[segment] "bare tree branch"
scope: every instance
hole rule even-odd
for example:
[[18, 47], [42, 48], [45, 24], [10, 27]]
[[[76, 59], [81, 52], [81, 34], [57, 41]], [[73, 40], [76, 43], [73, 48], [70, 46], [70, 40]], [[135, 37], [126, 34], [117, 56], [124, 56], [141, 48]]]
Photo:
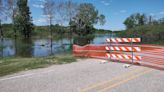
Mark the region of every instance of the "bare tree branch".
[[75, 16], [77, 12], [78, 4], [73, 2], [71, 1], [73, 0], [68, 0], [66, 3], [66, 8], [68, 19], [68, 21], [71, 21], [74, 16], [75, 18]]
[[47, 20], [49, 23], [49, 25], [52, 25], [53, 24], [53, 20], [55, 17], [56, 10], [55, 7], [56, 6], [55, 1], [51, 0], [45, 0], [44, 4], [42, 5], [44, 6], [43, 10], [43, 14], [47, 16]]
[[9, 13], [9, 17], [11, 17], [13, 21], [13, 17], [16, 15], [17, 11], [17, 0], [6, 0], [7, 2], [7, 7], [9, 12], [7, 13]]

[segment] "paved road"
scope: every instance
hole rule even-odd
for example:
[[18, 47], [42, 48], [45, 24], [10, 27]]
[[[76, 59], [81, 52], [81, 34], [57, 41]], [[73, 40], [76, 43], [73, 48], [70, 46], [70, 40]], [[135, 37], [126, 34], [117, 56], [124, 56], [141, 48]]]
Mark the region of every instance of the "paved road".
[[111, 62], [103, 64], [100, 63], [101, 60], [97, 59], [87, 59], [85, 60], [80, 60], [76, 62], [70, 64], [60, 65], [55, 65], [48, 68], [33, 70], [22, 72], [8, 76], [0, 77], [0, 92], [163, 92], [164, 90], [164, 71], [148, 68], [141, 66], [136, 66], [134, 65], [128, 68], [123, 68], [124, 63]]

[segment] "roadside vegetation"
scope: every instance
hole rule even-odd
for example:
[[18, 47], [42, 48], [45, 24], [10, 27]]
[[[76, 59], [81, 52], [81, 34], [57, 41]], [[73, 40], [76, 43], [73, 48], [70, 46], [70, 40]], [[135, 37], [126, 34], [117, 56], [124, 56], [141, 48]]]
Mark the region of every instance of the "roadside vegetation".
[[0, 76], [3, 76], [9, 74], [15, 73], [20, 71], [33, 69], [40, 68], [48, 67], [48, 66], [56, 64], [65, 64], [73, 62], [77, 61], [75, 60], [77, 59], [73, 56], [69, 54], [65, 54], [67, 55], [50, 56], [46, 57], [30, 58], [20, 58], [22, 57], [13, 58], [15, 57], [11, 58], [13, 57], [7, 58], [1, 58], [0, 61]]
[[126, 30], [124, 30], [117, 32], [117, 35], [121, 37], [140, 37], [142, 39], [142, 43], [153, 44], [163, 44], [164, 46], [164, 18], [159, 19], [157, 20], [152, 18], [154, 17], [150, 16], [146, 16], [145, 14], [135, 13], [137, 14], [133, 14], [127, 18], [124, 22], [124, 23], [126, 26]]

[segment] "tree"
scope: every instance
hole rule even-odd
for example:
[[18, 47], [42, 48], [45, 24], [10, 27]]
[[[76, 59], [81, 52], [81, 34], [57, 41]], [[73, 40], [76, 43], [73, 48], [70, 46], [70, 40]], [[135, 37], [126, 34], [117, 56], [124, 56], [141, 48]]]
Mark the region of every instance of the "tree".
[[2, 16], [3, 12], [2, 14], [3, 8], [3, 0], [0, 0], [0, 13]]
[[135, 23], [135, 19], [133, 15], [131, 15], [131, 16], [127, 18], [124, 22], [124, 24], [125, 24], [127, 29], [132, 28], [135, 26], [136, 26]]
[[136, 26], [140, 26], [144, 25], [148, 23], [148, 19], [146, 15], [145, 14], [135, 13], [137, 14], [133, 14], [124, 21], [124, 25], [125, 24], [127, 29], [132, 28]]
[[2, 16], [6, 15], [5, 14], [5, 1], [4, 0], [0, 0], [0, 16], [1, 14], [0, 18], [2, 21]]
[[164, 24], [164, 18], [160, 18], [162, 19], [159, 19], [159, 23], [162, 24]]
[[104, 25], [106, 21], [105, 18], [105, 16], [104, 15], [100, 15], [99, 18], [100, 25]]
[[14, 15], [16, 15], [16, 10], [17, 12], [16, 8], [17, 10], [17, 0], [6, 0], [7, 4], [7, 7], [9, 12], [9, 16], [13, 19]]
[[56, 5], [54, 1], [52, 0], [45, 0], [43, 6], [44, 6], [43, 11], [43, 13], [46, 17], [47, 15], [47, 20], [49, 23], [49, 29], [52, 37], [52, 28], [51, 30], [53, 22], [53, 21], [55, 17], [56, 9], [55, 5], [56, 7]]
[[67, 17], [67, 19], [70, 23], [71, 22], [73, 17], [75, 17], [75, 14], [76, 16], [78, 6], [77, 3], [72, 2], [72, 0], [68, 0], [67, 2], [66, 0], [65, 6], [66, 4], [66, 9], [67, 15], [66, 13]]
[[0, 19], [0, 34], [1, 34], [0, 36], [2, 39], [3, 35], [3, 34], [1, 21]]
[[65, 22], [66, 22], [68, 17], [67, 16], [67, 8], [66, 10], [67, 6], [66, 8], [66, 3], [62, 1], [58, 2], [58, 4], [56, 8], [57, 8], [57, 18], [55, 19], [57, 23], [61, 26], [60, 29], [61, 30], [57, 33], [63, 34], [63, 30], [64, 31], [62, 28], [64, 27], [62, 27]]
[[157, 20], [158, 19], [153, 19], [153, 17], [151, 16], [146, 16], [145, 14], [137, 13], [138, 14], [134, 14], [127, 18], [124, 23], [125, 24], [127, 28], [126, 30], [119, 33], [118, 32], [118, 36], [123, 37], [131, 37], [133, 34], [133, 37], [140, 37], [142, 38], [142, 42], [152, 43], [163, 44], [164, 42], [164, 18], [161, 18]]
[[3, 37], [2, 23], [3, 20], [6, 19], [6, 10], [7, 10], [5, 6], [5, 0], [0, 0], [0, 36]]
[[[0, 17], [0, 30], [1, 38], [3, 35], [2, 30], [1, 19]], [[0, 0], [0, 15], [3, 15], [1, 14], [2, 12], [2, 0]]]
[[[1, 14], [0, 19], [1, 21], [5, 19], [8, 19], [10, 17], [12, 21], [13, 22], [14, 16], [16, 14], [16, 10], [17, 4], [16, 5], [17, 1], [18, 0], [0, 0], [0, 16]], [[16, 36], [16, 31], [14, 31], [15, 33]], [[13, 24], [15, 23], [13, 23], [11, 23]]]
[[100, 22], [102, 24], [106, 23], [105, 22], [105, 16], [103, 15], [99, 15], [98, 10], [96, 10], [94, 6], [92, 4], [88, 3], [82, 3], [84, 4], [80, 4], [78, 8], [77, 14], [76, 15], [73, 19], [70, 24], [72, 25], [70, 26], [74, 29], [74, 33], [79, 35], [82, 36], [89, 34], [92, 34], [93, 32], [93, 28], [94, 24], [96, 24]]
[[17, 30], [21, 33], [24, 38], [29, 38], [31, 35], [32, 29], [33, 31], [32, 17], [30, 17], [30, 15], [31, 13], [27, 4], [27, 0], [18, 0], [17, 3], [17, 13], [14, 18], [14, 24], [15, 30]]
[[12, 24], [14, 32], [15, 38], [16, 36], [16, 30], [14, 28], [14, 24], [15, 26], [14, 21], [14, 17], [16, 16], [17, 10], [17, 1], [19, 0], [6, 0], [7, 2], [8, 14], [12, 21]]
[[[72, 0], [68, 0], [68, 2], [67, 0], [65, 4], [66, 4], [67, 20], [69, 25], [70, 25], [70, 24], [73, 19], [73, 16], [74, 18], [77, 13], [78, 4], [73, 2]], [[72, 39], [73, 35], [72, 37], [73, 28], [72, 30], [71, 26], [69, 26], [70, 38], [70, 44], [74, 43], [72, 41]]]

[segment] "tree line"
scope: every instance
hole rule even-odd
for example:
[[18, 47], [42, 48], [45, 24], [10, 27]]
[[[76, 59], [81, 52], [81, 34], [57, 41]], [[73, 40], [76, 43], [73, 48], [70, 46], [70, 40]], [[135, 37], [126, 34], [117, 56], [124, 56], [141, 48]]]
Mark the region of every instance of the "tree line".
[[118, 32], [117, 31], [118, 36], [123, 37], [139, 37], [141, 38], [143, 43], [155, 43], [164, 44], [164, 18], [156, 19], [155, 20], [152, 16], [148, 16], [145, 14], [140, 13], [136, 13], [131, 15], [124, 21], [124, 23], [126, 27], [126, 29], [122, 31]]
[[[18, 32], [22, 35], [19, 36], [26, 38], [29, 38], [31, 35], [31, 33], [33, 29], [32, 17], [29, 15], [31, 14], [28, 4], [28, 0], [0, 0], [0, 15], [1, 13], [0, 21], [4, 21], [8, 19], [6, 18], [10, 18], [12, 22], [12, 30], [14, 31], [14, 35], [15, 37], [17, 36], [17, 32]], [[1, 26], [1, 37], [3, 36], [3, 32], [2, 25]]]
[[[68, 25], [69, 32], [73, 33], [80, 36], [85, 36], [85, 35], [94, 33], [94, 24], [100, 23], [100, 25], [103, 25], [105, 22], [105, 16], [99, 13], [95, 6], [89, 3], [84, 3], [78, 4], [72, 0], [44, 0], [44, 2], [42, 2], [43, 8], [42, 7], [43, 13], [47, 21], [47, 25], [45, 26], [48, 26], [46, 30], [47, 31], [51, 34], [48, 34], [52, 36], [53, 31], [55, 31], [62, 34], [64, 29], [63, 25]], [[33, 23], [31, 14], [30, 9], [28, 5], [28, 0], [0, 0], [0, 15], [1, 13], [0, 22], [0, 32], [2, 37], [3, 35], [3, 25], [1, 25], [1, 21], [6, 21], [7, 18], [12, 20], [12, 29], [14, 33], [15, 37], [18, 36], [20, 36], [26, 38], [32, 37], [31, 36], [36, 27]], [[59, 28], [57, 29], [59, 30], [54, 30], [54, 26]]]

